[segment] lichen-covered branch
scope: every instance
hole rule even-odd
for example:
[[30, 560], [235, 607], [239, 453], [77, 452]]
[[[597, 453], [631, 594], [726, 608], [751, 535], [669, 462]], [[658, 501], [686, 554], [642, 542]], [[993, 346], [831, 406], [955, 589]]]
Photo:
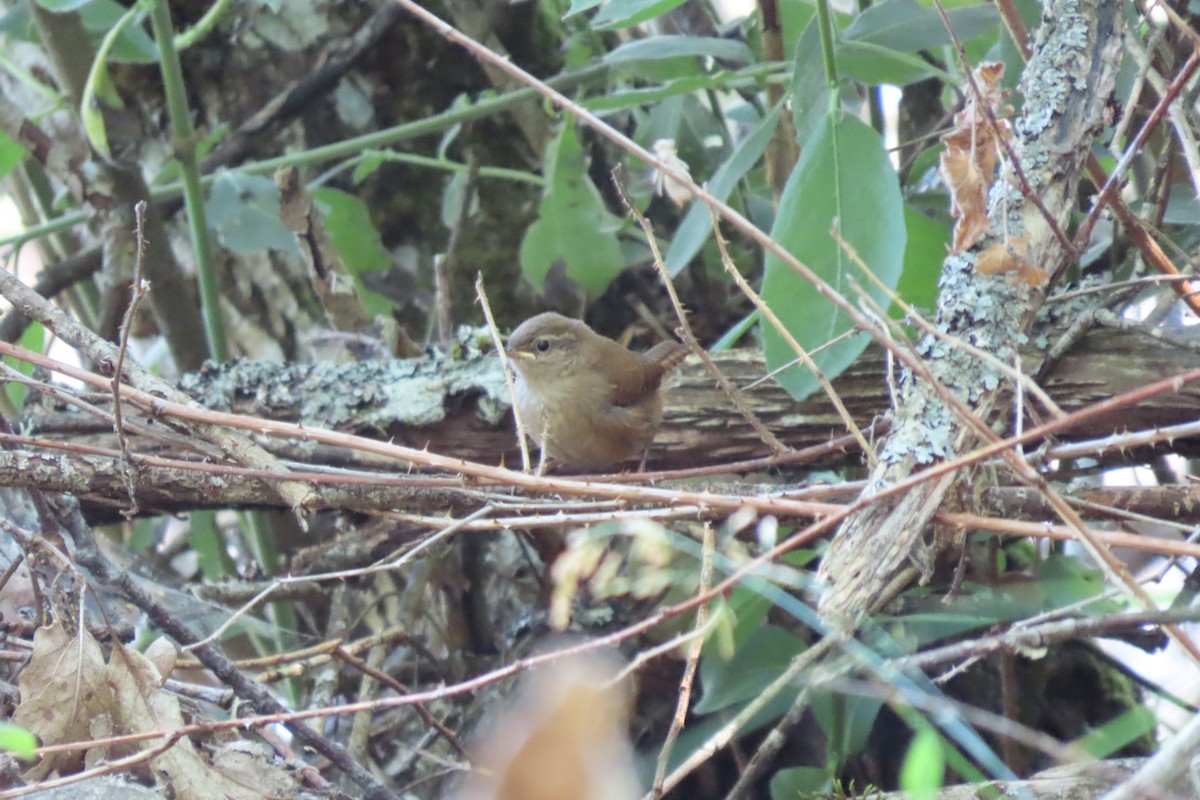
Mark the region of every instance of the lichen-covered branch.
[[[1121, 4], [1112, 0], [1057, 0], [1046, 5], [1034, 50], [1019, 87], [1024, 99], [1022, 115], [1015, 121], [1013, 149], [1037, 204], [1024, 195], [1013, 170], [1004, 170], [989, 194], [987, 235], [966, 252], [948, 257], [943, 264], [937, 326], [1010, 364], [1042, 300], [1040, 290], [1003, 275], [984, 276], [975, 269], [976, 257], [993, 245], [1020, 241], [1027, 261], [1050, 272], [1065, 255], [1053, 228], [1065, 228], [1074, 206], [1079, 177], [1120, 64]], [[820, 576], [829, 584], [820, 607], [829, 618], [850, 626], [876, 599], [890, 577], [911, 560], [926, 570], [932, 554], [922, 540], [929, 520], [955, 482], [969, 480], [970, 474], [951, 474], [898, 497], [871, 505], [843, 524], [821, 566]], [[874, 472], [865, 491], [868, 497], [927, 466], [971, 450], [980, 435], [952, 410], [930, 384], [907, 371], [901, 375], [891, 432], [880, 452], [881, 464]], [[931, 376], [988, 422], [993, 417], [1003, 376], [965, 351], [929, 336], [920, 346]]]

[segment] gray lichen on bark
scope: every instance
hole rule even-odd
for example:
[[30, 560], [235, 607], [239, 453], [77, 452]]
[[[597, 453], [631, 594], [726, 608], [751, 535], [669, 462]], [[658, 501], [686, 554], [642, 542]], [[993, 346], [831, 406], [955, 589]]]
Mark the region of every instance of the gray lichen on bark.
[[416, 426], [430, 425], [446, 417], [446, 398], [459, 394], [478, 396], [477, 409], [483, 421], [497, 425], [509, 407], [503, 374], [498, 361], [480, 354], [468, 359], [437, 357], [421, 360], [366, 361], [352, 364], [279, 364], [245, 361], [207, 367], [204, 371], [186, 376], [180, 387], [208, 408], [232, 411], [236, 399], [250, 397], [264, 410], [275, 408], [298, 410], [303, 424], [334, 428], [385, 428], [397, 424]]

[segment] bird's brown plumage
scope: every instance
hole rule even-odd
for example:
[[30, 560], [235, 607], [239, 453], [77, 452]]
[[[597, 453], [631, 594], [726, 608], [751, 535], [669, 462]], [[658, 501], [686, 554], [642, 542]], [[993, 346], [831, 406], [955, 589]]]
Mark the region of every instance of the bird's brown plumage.
[[516, 371], [518, 409], [528, 434], [553, 458], [569, 467], [602, 468], [641, 454], [653, 439], [661, 419], [660, 385], [664, 376], [685, 358], [689, 350], [678, 342], [660, 342], [644, 354], [633, 352], [591, 330], [586, 324], [549, 311], [526, 320], [510, 335], [506, 349]]

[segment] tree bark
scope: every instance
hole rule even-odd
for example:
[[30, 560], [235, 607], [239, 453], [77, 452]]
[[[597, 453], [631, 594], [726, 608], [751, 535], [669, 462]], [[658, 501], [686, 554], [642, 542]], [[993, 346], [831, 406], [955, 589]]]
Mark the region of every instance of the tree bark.
[[[1010, 364], [1015, 362], [1015, 344], [1027, 331], [1042, 300], [1041, 291], [1003, 276], [985, 276], [975, 270], [975, 259], [988, 247], [1025, 237], [1027, 261], [1052, 273], [1066, 255], [1046, 215], [1063, 231], [1076, 205], [1076, 187], [1121, 62], [1122, 5], [1114, 0], [1059, 0], [1046, 4], [1033, 55], [1022, 77], [1023, 112], [1014, 125], [1014, 151], [1025, 178], [1005, 169], [991, 189], [988, 203], [989, 233], [962, 255], [951, 255], [943, 263], [936, 327]], [[971, 480], [971, 471], [940, 475], [901, 495], [875, 501], [842, 524], [818, 571], [827, 588], [819, 606], [825, 618], [852, 629], [861, 615], [876, 602], [890, 579], [911, 559], [928, 575], [936, 545], [922, 544], [927, 523], [954, 484]], [[900, 376], [891, 430], [862, 497], [870, 498], [918, 471], [967, 453], [980, 441], [980, 434], [946, 403], [933, 386], [908, 371]], [[1006, 378], [964, 349], [929, 336], [918, 345], [932, 378], [989, 424], [1000, 407], [997, 388]], [[1021, 191], [1026, 187], [1040, 200], [1036, 203]]]
[[[348, 365], [235, 362], [188, 376], [182, 386], [209, 409], [375, 435], [475, 462], [517, 464], [513, 428], [497, 360], [477, 355], [463, 360], [393, 360]], [[67, 445], [106, 448], [108, 454], [68, 454], [13, 439], [10, 452], [0, 454], [0, 484], [77, 494], [89, 511], [107, 516], [129, 505], [110, 422], [44, 401], [28, 410], [20, 425], [26, 435]], [[1200, 354], [1156, 339], [1107, 330], [1094, 330], [1066, 353], [1043, 380], [1053, 400], [1066, 412], [1200, 366]], [[769, 453], [699, 364], [690, 359], [672, 380], [665, 396], [665, 422], [651, 454], [650, 469], [676, 469], [765, 456]], [[233, 482], [223, 475], [143, 461], [134, 474], [139, 500], [146, 511], [176, 512], [221, 506], [278, 507], [278, 498], [265, 481], [252, 477]], [[752, 410], [792, 448], [820, 447], [843, 432], [839, 418], [822, 395], [797, 403], [770, 380], [746, 393]], [[428, 514], [471, 504], [459, 487], [431, 486], [426, 482], [318, 487], [315, 507], [369, 511], [393, 507]], [[1148, 429], [1194, 421], [1200, 411], [1200, 386], [1189, 384], [1176, 393], [1150, 398], [1116, 417], [1092, 419], [1061, 434], [1063, 439], [1088, 440], [1126, 430]], [[871, 349], [833, 384], [862, 426], [886, 411], [888, 399], [886, 359], [880, 349]], [[309, 448], [268, 440], [262, 444], [279, 455], [307, 463], [392, 472], [396, 462], [331, 448]], [[1166, 504], [1176, 516], [1193, 518], [1191, 493], [1168, 490], [1111, 496], [1096, 488], [1087, 500], [1150, 513]], [[985, 496], [986, 506], [1017, 518], [1046, 519], [1049, 511], [1031, 490], [994, 490]], [[717, 364], [736, 384], [745, 385], [764, 373], [760, 352], [748, 350], [714, 354]], [[834, 448], [805, 464], [812, 469], [860, 465], [861, 453]], [[130, 435], [135, 452], [179, 457], [183, 448]], [[1195, 442], [1178, 438], [1169, 444], [1174, 453], [1200, 451]]]

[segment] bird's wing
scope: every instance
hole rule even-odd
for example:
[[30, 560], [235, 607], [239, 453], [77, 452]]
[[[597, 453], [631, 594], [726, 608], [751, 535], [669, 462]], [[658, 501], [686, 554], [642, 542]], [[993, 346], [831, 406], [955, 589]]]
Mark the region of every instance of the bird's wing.
[[685, 345], [672, 341], [665, 341], [656, 345], [644, 354], [634, 353], [614, 344], [614, 349], [603, 354], [617, 369], [610, 367], [607, 374], [617, 376], [612, 381], [611, 402], [615, 405], [625, 407], [637, 405], [659, 388], [663, 376], [679, 364], [689, 352]]

